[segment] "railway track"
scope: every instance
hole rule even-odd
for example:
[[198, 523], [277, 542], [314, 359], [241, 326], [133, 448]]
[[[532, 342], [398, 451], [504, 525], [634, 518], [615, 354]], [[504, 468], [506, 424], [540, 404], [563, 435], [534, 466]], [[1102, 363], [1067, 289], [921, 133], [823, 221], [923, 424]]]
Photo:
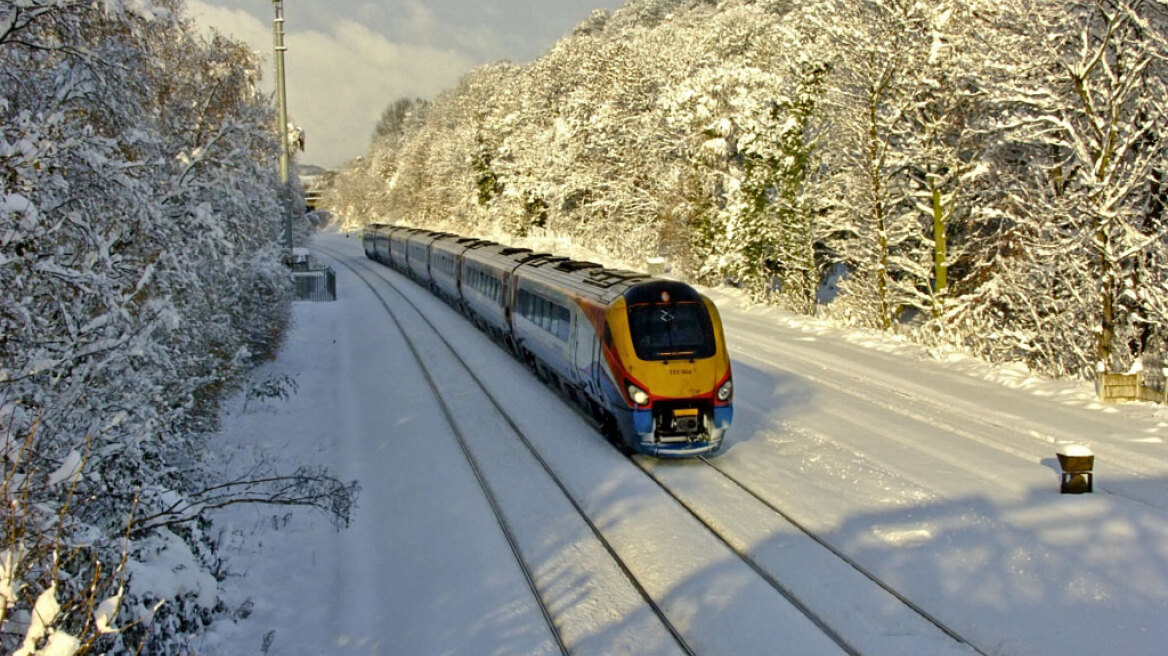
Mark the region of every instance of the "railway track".
[[[402, 334], [419, 366], [424, 373], [428, 385], [441, 406], [446, 420], [459, 443], [460, 448], [490, 504], [496, 519], [535, 598], [559, 649], [564, 654], [571, 653], [566, 643], [559, 623], [557, 623], [521, 549], [515, 532], [464, 433], [459, 427], [445, 393], [435, 382], [430, 363], [421, 354], [414, 340], [406, 330], [380, 289], [371, 282], [369, 276], [347, 261], [342, 254], [322, 249], [361, 280], [377, 299]], [[543, 458], [511, 416], [499, 403], [491, 391], [429, 318], [385, 274], [385, 270], [364, 265], [365, 271], [370, 271], [408, 305], [433, 332], [514, 433], [515, 437], [531, 455], [588, 527], [599, 544], [603, 547], [661, 624], [669, 633], [682, 653], [691, 655], [695, 653], [654, 600], [641, 586], [600, 530], [567, 489], [564, 483]]]
[[[441, 409], [486, 499], [561, 653], [575, 653], [581, 638], [570, 615], [558, 611], [553, 597], [525, 549], [523, 535], [515, 527], [523, 519], [510, 516], [495, 479], [476, 452], [475, 437], [462, 427], [457, 407], [433, 366], [434, 343], [423, 345], [410, 332], [401, 314], [408, 311], [430, 331], [464, 378], [472, 383], [507, 427], [511, 439], [567, 503], [615, 567], [624, 586], [631, 588], [668, 636], [671, 651], [690, 654], [724, 651], [705, 636], [690, 637], [687, 618], [676, 620], [658, 585], [643, 573], [644, 565], [626, 557], [629, 549], [605, 535], [610, 521], [598, 519], [559, 469], [543, 455], [533, 439], [438, 326], [414, 300], [416, 286], [390, 270], [324, 247], [320, 250], [357, 277], [382, 306], [403, 335]], [[935, 653], [986, 654], [962, 636], [806, 526], [710, 459], [675, 463], [634, 456], [630, 459], [680, 511], [757, 578], [756, 586], [765, 587], [819, 631], [824, 639], [840, 652], [855, 655], [898, 653], [905, 643], [888, 644], [878, 635], [870, 635], [883, 629], [843, 620], [820, 602], [804, 600], [802, 592], [785, 583], [774, 567], [724, 527], [715, 510], [703, 509], [671, 482], [670, 471], [704, 472], [705, 485], [714, 485], [713, 477], [737, 490], [770, 514], [770, 521], [800, 535], [820, 552], [820, 557], [842, 564], [853, 585], [867, 590], [861, 598], [874, 600], [884, 608], [874, 624], [888, 621], [887, 600], [892, 599], [904, 612], [896, 619], [911, 631], [935, 632], [929, 649]], [[759, 645], [760, 651], [768, 651], [777, 645]], [[819, 653], [821, 646], [806, 653]]]
[[[926, 423], [936, 429], [962, 438], [972, 445], [988, 448], [1029, 464], [1053, 456], [1055, 445], [1062, 441], [1091, 442], [1090, 434], [1099, 434], [1103, 429], [1091, 425], [1089, 416], [1083, 419], [1082, 427], [1070, 429], [1031, 424], [1020, 419], [1010, 424], [990, 419], [976, 407], [957, 397], [925, 391], [912, 382], [886, 376], [886, 385], [874, 386], [822, 367], [823, 361], [809, 356], [796, 345], [780, 351], [773, 345], [752, 338], [743, 330], [727, 328], [738, 344], [748, 344], [750, 358], [835, 391], [856, 401], [898, 414], [912, 421]], [[1162, 476], [1166, 473], [1144, 454], [1125, 446], [1108, 443], [1106, 455], [1107, 463], [1127, 473], [1149, 478]], [[932, 455], [939, 459], [956, 462], [952, 455], [933, 450]], [[913, 448], [930, 448], [917, 442]], [[873, 376], [883, 376], [880, 372], [873, 371]], [[1108, 492], [1105, 484], [1099, 491]]]
[[[703, 456], [698, 458], [706, 468], [768, 510], [782, 522], [823, 549], [833, 558], [850, 568], [925, 622], [934, 627], [962, 648], [967, 648], [968, 652], [988, 656], [985, 652], [964, 637], [956, 630], [924, 609], [821, 535], [799, 521], [790, 513], [708, 457]], [[798, 593], [779, 580], [779, 576], [751, 554], [751, 549], [744, 541], [735, 539], [716, 524], [717, 518], [697, 507], [691, 500], [676, 490], [661, 473], [669, 464], [652, 467], [645, 458], [636, 458], [640, 467], [664, 490], [751, 567], [794, 605], [798, 607], [820, 627], [837, 637], [833, 638], [851, 654], [864, 654], [863, 650], [851, 646], [852, 638], [834, 628], [821, 616], [824, 610], [801, 598]], [[872, 603], [880, 603], [874, 597]]]

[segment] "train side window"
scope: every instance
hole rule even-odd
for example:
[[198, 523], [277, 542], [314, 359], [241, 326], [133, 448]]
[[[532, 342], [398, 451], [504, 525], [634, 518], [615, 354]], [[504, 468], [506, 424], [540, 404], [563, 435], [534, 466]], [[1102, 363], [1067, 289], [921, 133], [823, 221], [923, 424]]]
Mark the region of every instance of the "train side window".
[[560, 321], [559, 306], [555, 303], [548, 301], [548, 329], [551, 334], [558, 336], [560, 329]]
[[563, 341], [568, 341], [570, 330], [570, 325], [571, 319], [569, 310], [562, 306], [555, 306], [557, 322], [555, 333], [557, 337]]

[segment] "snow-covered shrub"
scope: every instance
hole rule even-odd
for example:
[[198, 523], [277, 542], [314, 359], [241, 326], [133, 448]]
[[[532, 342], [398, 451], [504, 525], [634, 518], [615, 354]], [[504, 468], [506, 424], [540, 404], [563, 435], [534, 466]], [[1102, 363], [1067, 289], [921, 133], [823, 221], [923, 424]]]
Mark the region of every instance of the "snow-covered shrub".
[[[0, 445], [0, 458], [4, 463], [0, 489], [0, 502], [6, 510], [0, 523], [0, 646], [17, 655], [72, 656], [76, 654], [96, 653], [109, 648], [126, 616], [121, 610], [125, 579], [124, 560], [117, 560], [119, 542], [124, 548], [126, 540], [104, 535], [95, 527], [86, 523], [75, 507], [84, 501], [75, 494], [86, 459], [84, 454], [71, 450], [59, 464], [43, 458], [37, 449], [35, 428], [24, 440], [6, 439]], [[107, 554], [115, 558], [102, 561]]]
[[[265, 473], [264, 480], [223, 480], [201, 448], [204, 431], [213, 426], [219, 399], [257, 359], [273, 353], [289, 314], [291, 287], [281, 256], [274, 112], [256, 87], [259, 61], [245, 46], [225, 39], [198, 41], [182, 18], [182, 0], [125, 3], [48, 0], [31, 3], [0, 2], [0, 202], [0, 466], [6, 504], [0, 556], [4, 563], [5, 628], [0, 629], [0, 651], [23, 650], [28, 626], [37, 633], [27, 647], [119, 653], [179, 654], [218, 612], [216, 544], [203, 530], [207, 511], [248, 498], [318, 507], [343, 523], [356, 490], [315, 469]], [[105, 598], [117, 598], [120, 622], [141, 622], [114, 633]], [[220, 484], [226, 495], [207, 492]]]

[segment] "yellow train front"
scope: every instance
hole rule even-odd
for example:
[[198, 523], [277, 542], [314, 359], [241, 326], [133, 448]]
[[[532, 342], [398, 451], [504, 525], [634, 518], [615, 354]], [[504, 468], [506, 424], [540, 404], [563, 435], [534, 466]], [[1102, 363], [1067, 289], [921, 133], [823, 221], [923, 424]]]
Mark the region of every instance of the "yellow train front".
[[630, 287], [606, 308], [603, 341], [604, 364], [611, 376], [609, 385], [605, 385], [606, 403], [625, 446], [634, 451], [659, 456], [691, 456], [717, 452], [733, 416], [731, 367], [719, 314], [713, 303], [689, 286], [679, 282], [650, 279]]
[[[733, 416], [731, 367], [718, 310], [711, 301], [686, 284], [547, 254], [525, 253], [505, 266], [503, 304], [510, 308], [510, 344], [546, 380], [578, 400], [607, 428], [607, 432], [624, 450], [666, 457], [694, 456], [718, 451]], [[463, 259], [484, 263], [494, 257], [487, 248], [468, 248]]]

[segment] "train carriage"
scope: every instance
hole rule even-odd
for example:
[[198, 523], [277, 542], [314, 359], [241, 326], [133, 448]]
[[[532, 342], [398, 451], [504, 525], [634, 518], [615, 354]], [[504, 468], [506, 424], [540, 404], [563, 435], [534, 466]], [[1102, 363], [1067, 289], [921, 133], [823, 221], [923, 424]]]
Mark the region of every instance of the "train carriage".
[[364, 253], [367, 258], [376, 260], [376, 241], [378, 234], [378, 230], [384, 227], [382, 224], [373, 223], [366, 226], [362, 231], [361, 240]]
[[408, 273], [408, 256], [407, 245], [409, 236], [418, 230], [404, 227], [393, 227], [388, 232], [389, 257], [385, 263], [402, 273]]
[[513, 341], [520, 352], [546, 379], [553, 379], [565, 386], [580, 384], [573, 365], [574, 357], [573, 350], [577, 327], [582, 319], [580, 310], [561, 279], [557, 280], [555, 275], [540, 275], [540, 272], [556, 272], [557, 268], [569, 262], [568, 258], [537, 253], [525, 259], [522, 266], [516, 271], [514, 305], [512, 320]]
[[459, 265], [463, 254], [467, 249], [482, 243], [482, 240], [455, 236], [451, 235], [434, 241], [431, 245], [431, 260], [430, 269], [432, 290], [449, 302], [457, 304], [461, 301], [460, 285], [461, 281]]
[[461, 266], [461, 292], [464, 309], [479, 325], [494, 336], [505, 340], [511, 337], [511, 311], [514, 295], [512, 274], [532, 252], [528, 249], [510, 247], [491, 242], [483, 242], [467, 249], [463, 254]]
[[565, 386], [579, 391], [593, 410], [601, 409], [612, 422], [624, 445], [631, 450], [665, 456], [693, 455], [717, 450], [732, 419], [730, 363], [715, 306], [685, 283], [655, 279], [640, 273], [607, 269], [592, 263], [553, 258], [525, 264], [515, 272], [517, 290], [515, 338], [521, 350]]
[[412, 232], [406, 237], [407, 259], [406, 273], [429, 288], [431, 279], [430, 267], [431, 261], [430, 247], [437, 240], [448, 237], [445, 233], [419, 230]]

